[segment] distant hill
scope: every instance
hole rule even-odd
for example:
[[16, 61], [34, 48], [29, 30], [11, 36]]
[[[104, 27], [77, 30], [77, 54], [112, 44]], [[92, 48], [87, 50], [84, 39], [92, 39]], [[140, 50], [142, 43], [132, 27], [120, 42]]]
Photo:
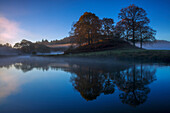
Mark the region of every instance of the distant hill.
[[50, 42], [45, 44], [47, 47], [51, 48], [52, 51], [65, 51], [66, 50], [72, 45], [76, 46], [75, 42], [76, 44], [75, 37], [73, 36], [68, 36], [70, 37], [66, 37], [60, 40], [54, 40]]
[[[157, 50], [170, 50], [170, 41], [162, 40], [156, 40], [158, 41], [150, 42], [143, 43], [143, 47], [144, 49]], [[139, 47], [140, 47], [140, 43], [137, 43], [136, 46]]]
[[48, 43], [48, 45], [61, 44], [75, 43], [76, 41], [75, 42], [75, 37], [73, 36], [68, 36], [70, 37], [66, 37], [60, 40], [54, 40]]

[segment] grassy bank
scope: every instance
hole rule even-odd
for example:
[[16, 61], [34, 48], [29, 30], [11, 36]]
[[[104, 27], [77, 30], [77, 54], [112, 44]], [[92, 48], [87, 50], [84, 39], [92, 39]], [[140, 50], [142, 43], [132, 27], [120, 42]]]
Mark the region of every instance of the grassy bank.
[[119, 59], [124, 59], [143, 60], [147, 61], [148, 60], [162, 62], [162, 61], [165, 62], [170, 62], [170, 50], [150, 50], [134, 49], [119, 49], [115, 50], [109, 50], [105, 51], [91, 52], [86, 52], [74, 54], [63, 55], [65, 56], [84, 57], [115, 57]]

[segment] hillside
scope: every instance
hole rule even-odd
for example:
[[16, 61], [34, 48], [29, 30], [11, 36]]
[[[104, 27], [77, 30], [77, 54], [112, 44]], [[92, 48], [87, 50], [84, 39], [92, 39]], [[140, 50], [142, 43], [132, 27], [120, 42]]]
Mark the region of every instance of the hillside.
[[140, 48], [136, 47], [133, 46], [129, 43], [123, 40], [119, 39], [105, 39], [105, 40], [98, 42], [94, 44], [88, 45], [80, 46], [76, 48], [71, 49], [73, 48], [71, 48], [66, 51], [65, 50], [65, 54], [72, 53], [76, 53], [89, 52], [102, 51], [107, 50], [111, 50], [124, 49], [128, 49], [126, 48], [131, 49], [138, 49]]
[[[151, 42], [147, 42], [143, 43], [143, 49], [154, 50], [170, 50], [170, 41], [162, 40], [156, 40], [158, 41]], [[75, 43], [75, 39], [72, 37], [66, 37], [68, 38], [64, 38], [63, 41], [60, 41], [56, 43], [48, 43], [50, 44], [46, 45], [54, 50], [59, 51], [64, 51], [68, 49], [72, 44], [69, 42], [71, 42]], [[98, 47], [97, 45], [93, 47], [87, 46], [82, 47], [84, 48], [92, 48], [97, 49]], [[139, 47], [140, 47], [140, 43], [136, 43], [136, 46]], [[108, 46], [109, 46], [113, 47], [111, 43], [113, 42], [111, 41]], [[83, 50], [81, 47], [81, 51], [85, 51], [87, 50]], [[101, 43], [100, 45], [100, 49], [102, 48]], [[113, 43], [116, 47], [115, 41]], [[105, 46], [106, 46], [106, 44], [102, 45]], [[125, 43], [127, 42], [122, 42]], [[105, 48], [108, 49], [110, 48]], [[73, 45], [75, 45], [74, 43]], [[92, 51], [91, 49], [90, 51]]]

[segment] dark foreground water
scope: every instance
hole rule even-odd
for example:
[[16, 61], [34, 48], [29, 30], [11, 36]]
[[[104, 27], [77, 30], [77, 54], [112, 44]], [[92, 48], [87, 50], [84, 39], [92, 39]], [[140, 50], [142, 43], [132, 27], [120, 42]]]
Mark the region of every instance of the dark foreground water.
[[81, 58], [53, 58], [31, 57], [18, 57], [14, 58], [0, 58], [0, 113], [69, 113], [73, 112], [84, 113], [108, 113], [112, 112], [117, 113], [134, 113], [146, 112], [161, 113], [166, 113], [170, 112], [170, 66], [167, 64], [155, 64], [138, 63], [123, 61], [117, 61], [112, 59], [96, 58], [87, 59]]

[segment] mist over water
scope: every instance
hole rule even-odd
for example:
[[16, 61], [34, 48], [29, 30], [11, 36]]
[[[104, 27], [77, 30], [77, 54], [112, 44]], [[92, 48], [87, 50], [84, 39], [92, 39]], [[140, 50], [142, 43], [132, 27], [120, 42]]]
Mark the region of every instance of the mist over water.
[[92, 112], [118, 112], [123, 113], [125, 110], [131, 113], [136, 112], [170, 112], [169, 108], [170, 94], [170, 88], [169, 84], [170, 76], [170, 68], [169, 64], [162, 64], [148, 63], [138, 62], [120, 61], [110, 58], [72, 58], [68, 57], [62, 58], [55, 58], [23, 56], [17, 57], [0, 58], [0, 112], [7, 113], [38, 113], [57, 112], [62, 113], [69, 112], [85, 112], [83, 113]]

